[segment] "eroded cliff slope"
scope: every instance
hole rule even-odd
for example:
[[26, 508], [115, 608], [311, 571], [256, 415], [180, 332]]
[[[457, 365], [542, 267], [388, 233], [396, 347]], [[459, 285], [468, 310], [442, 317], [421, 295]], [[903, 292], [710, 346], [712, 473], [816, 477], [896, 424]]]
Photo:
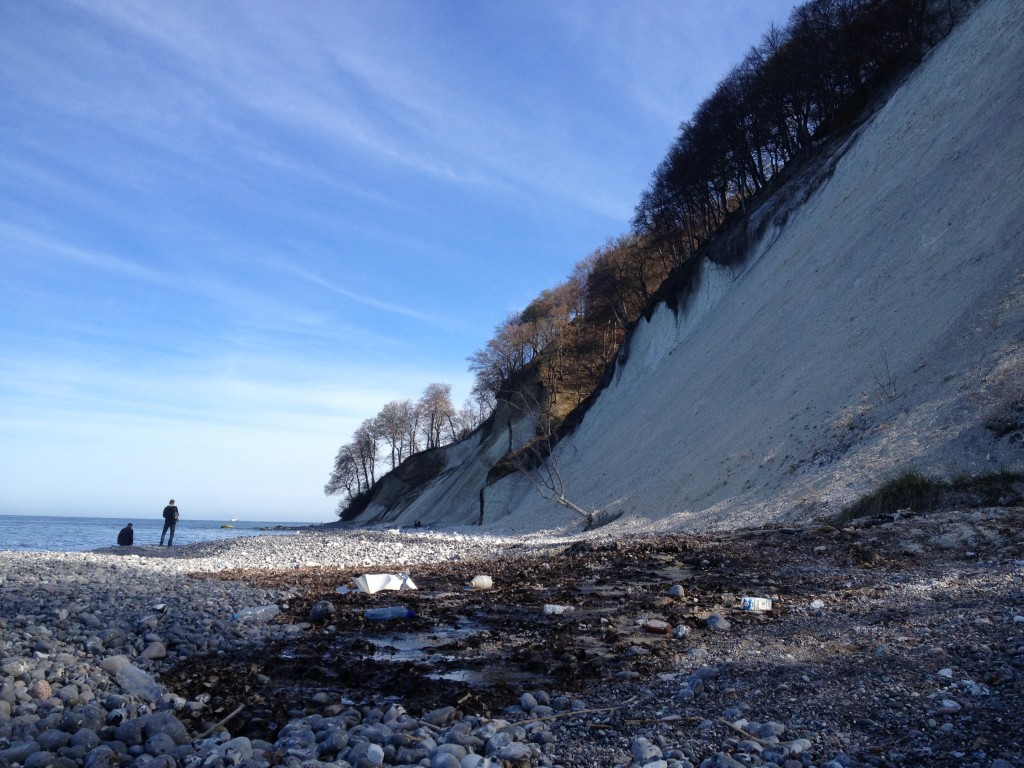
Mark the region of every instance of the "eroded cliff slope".
[[[1024, 204], [1024, 7], [1008, 0], [988, 0], [930, 54], [874, 115], [760, 207], [744, 225], [752, 243], [741, 266], [723, 267], [704, 262], [697, 290], [678, 306], [660, 305], [632, 333], [609, 383], [572, 436], [559, 443], [550, 462], [531, 478], [516, 472], [484, 487], [485, 524], [521, 530], [580, 525], [579, 517], [543, 497], [536, 485], [555, 476], [568, 497], [582, 507], [619, 517], [614, 525], [663, 529], [704, 529], [802, 521], [833, 513], [894, 472], [910, 467], [941, 476], [1024, 468], [1023, 423], [1014, 428], [1024, 395]], [[529, 420], [497, 419], [489, 433], [448, 449], [439, 476], [386, 507], [372, 503], [358, 521], [476, 523], [488, 465], [501, 456], [509, 428], [520, 438], [530, 434]]]

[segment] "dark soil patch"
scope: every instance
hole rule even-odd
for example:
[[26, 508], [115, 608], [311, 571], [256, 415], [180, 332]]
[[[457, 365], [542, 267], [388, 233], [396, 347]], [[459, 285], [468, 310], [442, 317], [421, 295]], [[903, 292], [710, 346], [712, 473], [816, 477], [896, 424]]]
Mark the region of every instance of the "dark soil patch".
[[[313, 699], [378, 704], [400, 700], [409, 711], [422, 712], [452, 704], [483, 714], [505, 708], [526, 690], [555, 688], [568, 692], [585, 690], [588, 683], [624, 669], [653, 673], [666, 663], [667, 637], [646, 632], [636, 622], [637, 614], [649, 614], [676, 623], [701, 623], [699, 591], [683, 602], [665, 596], [669, 584], [691, 582], [693, 572], [707, 573], [713, 563], [681, 539], [666, 538], [655, 544], [634, 547], [575, 545], [543, 558], [508, 562], [427, 564], [414, 567], [415, 591], [338, 594], [337, 587], [351, 586], [364, 571], [308, 568], [279, 571], [220, 572], [216, 578], [240, 579], [262, 588], [289, 589], [296, 595], [274, 622], [307, 625], [291, 640], [257, 648], [240, 655], [197, 657], [162, 675], [162, 682], [188, 699], [208, 692], [213, 715], [226, 716], [239, 701], [248, 703], [230, 724], [233, 732], [273, 733], [291, 717], [324, 708]], [[369, 621], [362, 615], [366, 608], [399, 604], [415, 610], [415, 617], [384, 622]], [[327, 600], [335, 606], [333, 617], [319, 625], [308, 621], [314, 604]], [[481, 572], [492, 576], [496, 588], [485, 591], [468, 590], [464, 585]], [[569, 608], [564, 615], [545, 613], [545, 604]], [[622, 657], [630, 647], [646, 648], [645, 655]]]
[[[1024, 558], [1022, 510], [1005, 509], [878, 517], [841, 530], [827, 525], [801, 529], [750, 530], [718, 535], [651, 537], [613, 544], [579, 543], [505, 561], [437, 563], [409, 566], [418, 591], [338, 594], [363, 571], [307, 568], [284, 571], [239, 571], [215, 576], [292, 592], [287, 609], [274, 621], [296, 625], [295, 638], [235, 655], [192, 659], [161, 679], [187, 699], [208, 692], [214, 717], [223, 717], [245, 702], [229, 729], [268, 738], [291, 717], [316, 712], [330, 714], [352, 704], [380, 707], [396, 701], [416, 715], [447, 705], [482, 716], [506, 709], [524, 692], [540, 689], [584, 698], [589, 706], [609, 709], [580, 731], [610, 747], [641, 734], [662, 733], [669, 742], [699, 738], [710, 748], [731, 736], [721, 714], [737, 707], [753, 719], [782, 721], [826, 754], [843, 750], [880, 757], [879, 764], [909, 764], [927, 755], [934, 765], [957, 765], [983, 747], [986, 755], [1020, 756], [1024, 742], [1005, 727], [1024, 718], [1024, 623], [1013, 619], [1023, 591], [1013, 565]], [[377, 624], [363, 618], [365, 608], [399, 603], [415, 610], [416, 617]], [[692, 701], [675, 697], [690, 673], [704, 666], [715, 670]], [[689, 631], [684, 639], [645, 631], [643, 622], [653, 617]], [[740, 610], [743, 595], [773, 597], [770, 614]], [[325, 599], [336, 608], [329, 622], [309, 623], [311, 607]], [[493, 576], [494, 590], [470, 591], [463, 586], [479, 572]], [[706, 620], [713, 611], [729, 619], [730, 630], [711, 631]], [[964, 708], [963, 715], [942, 714], [940, 703], [954, 697]], [[561, 616], [543, 612], [548, 604], [572, 608]], [[674, 583], [685, 587], [683, 599], [667, 595]]]

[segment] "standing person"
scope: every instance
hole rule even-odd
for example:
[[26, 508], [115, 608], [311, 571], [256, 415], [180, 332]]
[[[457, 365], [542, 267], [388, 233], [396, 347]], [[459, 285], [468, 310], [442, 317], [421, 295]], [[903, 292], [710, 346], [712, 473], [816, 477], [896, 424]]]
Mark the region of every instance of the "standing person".
[[132, 546], [134, 537], [133, 523], [129, 523], [123, 528], [122, 528], [118, 535], [117, 540], [118, 545], [123, 546]]
[[164, 509], [162, 515], [164, 519], [164, 524], [159, 545], [162, 546], [165, 534], [170, 533], [167, 546], [172, 546], [175, 529], [176, 524], [179, 518], [179, 512], [174, 500], [172, 498]]

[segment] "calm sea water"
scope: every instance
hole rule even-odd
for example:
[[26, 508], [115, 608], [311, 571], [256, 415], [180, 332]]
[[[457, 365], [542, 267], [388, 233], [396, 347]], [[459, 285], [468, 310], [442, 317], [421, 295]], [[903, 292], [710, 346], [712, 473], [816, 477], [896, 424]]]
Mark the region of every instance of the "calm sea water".
[[[133, 518], [69, 517], [16, 515], [0, 515], [0, 550], [86, 551], [116, 545], [117, 534], [126, 523], [131, 522], [135, 531], [134, 544], [139, 545], [155, 545], [159, 543], [163, 520], [158, 515], [151, 518]], [[299, 522], [196, 520], [182, 517], [176, 526], [174, 545], [259, 534], [276, 535], [293, 533], [295, 528], [306, 524]], [[287, 526], [290, 530], [271, 530], [275, 526]]]

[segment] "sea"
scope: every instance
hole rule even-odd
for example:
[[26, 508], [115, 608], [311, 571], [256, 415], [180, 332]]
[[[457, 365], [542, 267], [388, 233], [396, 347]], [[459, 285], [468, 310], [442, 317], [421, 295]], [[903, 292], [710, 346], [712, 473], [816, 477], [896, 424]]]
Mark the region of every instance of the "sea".
[[[116, 545], [117, 534], [130, 521], [135, 531], [134, 541], [135, 545], [155, 545], [159, 543], [164, 520], [158, 515], [151, 518], [121, 518], [20, 515], [0, 515], [0, 550], [41, 551], [87, 551]], [[174, 546], [192, 543], [255, 535], [291, 535], [298, 529], [313, 523], [291, 522], [224, 520], [199, 520], [182, 517], [175, 528]]]

